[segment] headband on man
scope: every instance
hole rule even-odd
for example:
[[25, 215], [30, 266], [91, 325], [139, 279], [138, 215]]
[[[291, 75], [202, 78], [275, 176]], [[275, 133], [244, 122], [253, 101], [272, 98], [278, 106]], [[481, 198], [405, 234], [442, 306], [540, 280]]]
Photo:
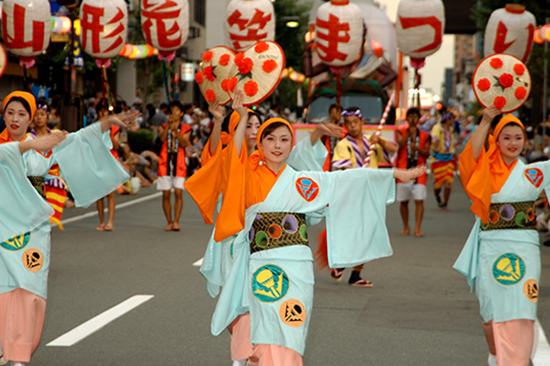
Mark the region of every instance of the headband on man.
[[46, 111], [48, 114], [49, 112], [48, 105], [38, 104], [37, 109], [42, 109]]
[[359, 119], [363, 119], [362, 113], [360, 109], [358, 109], [354, 111], [344, 110], [341, 113], [342, 117], [345, 118], [353, 116], [357, 116]]

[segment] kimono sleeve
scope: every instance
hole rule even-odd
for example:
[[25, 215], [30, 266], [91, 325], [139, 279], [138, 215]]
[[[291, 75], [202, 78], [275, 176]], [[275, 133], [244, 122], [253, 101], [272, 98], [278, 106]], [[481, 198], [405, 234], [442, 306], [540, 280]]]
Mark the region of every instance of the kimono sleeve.
[[114, 159], [104, 142], [100, 124], [94, 124], [75, 133], [68, 135], [67, 141], [53, 149], [54, 156], [60, 168], [60, 175], [64, 177], [75, 199], [76, 206], [85, 207], [108, 194], [121, 184], [130, 178], [121, 165]]
[[386, 211], [386, 205], [395, 202], [395, 180], [393, 176], [393, 170], [356, 169], [332, 173], [328, 177], [334, 188], [326, 213], [327, 239], [329, 267], [334, 268], [351, 267], [393, 254], [385, 221]]
[[466, 192], [472, 201], [471, 211], [479, 217], [485, 224], [488, 220], [488, 215], [492, 192], [491, 179], [491, 175], [487, 153], [483, 147], [477, 160], [474, 157], [470, 140], [459, 157], [459, 164], [460, 178], [464, 187]]
[[[214, 156], [186, 181], [184, 185], [186, 189], [198, 206], [201, 213], [206, 224], [212, 224], [214, 215], [224, 181], [223, 166], [222, 157], [223, 153], [221, 144], [219, 144]], [[205, 150], [210, 147], [208, 145]]]
[[12, 237], [32, 230], [42, 223], [48, 220], [50, 215], [53, 214], [53, 210], [44, 199], [42, 199], [38, 193], [28, 181], [18, 143], [6, 143], [0, 145], [0, 242], [4, 241]]
[[292, 150], [288, 159], [287, 160], [287, 164], [297, 171], [323, 171], [323, 165], [328, 154], [326, 149], [322, 142], [318, 141], [312, 146], [309, 136], [300, 141]]
[[542, 175], [542, 181], [541, 186], [546, 192], [548, 197], [550, 194], [550, 160], [547, 161], [530, 164], [526, 166], [526, 174], [529, 174], [529, 178], [535, 182], [536, 185], [537, 179], [541, 178], [537, 176], [541, 174], [535, 170], [529, 171], [533, 168], [537, 168], [541, 171]]

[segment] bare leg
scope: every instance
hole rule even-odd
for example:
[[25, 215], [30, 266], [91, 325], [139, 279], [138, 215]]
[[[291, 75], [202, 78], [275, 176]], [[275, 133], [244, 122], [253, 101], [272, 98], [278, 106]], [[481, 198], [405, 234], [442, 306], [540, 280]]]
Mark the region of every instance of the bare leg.
[[105, 227], [106, 229], [111, 230], [113, 229], [114, 225], [115, 208], [116, 204], [115, 199], [115, 192], [113, 191], [107, 195], [108, 207], [109, 218], [106, 226]]
[[165, 190], [164, 192], [163, 190], [162, 202], [163, 210], [168, 223], [168, 226], [170, 226], [170, 230], [173, 223], [172, 219], [171, 210], [171, 204], [170, 200], [171, 196], [171, 191], [169, 190]]
[[409, 201], [402, 201], [400, 205], [400, 211], [404, 226], [404, 229], [401, 233], [401, 235], [409, 235], [410, 231], [410, 228], [408, 223], [409, 215], [408, 205]]
[[448, 202], [450, 197], [451, 191], [451, 183], [447, 182], [446, 181], [444, 188], [444, 197], [443, 201], [446, 205]]
[[183, 207], [183, 198], [182, 196], [183, 190], [175, 188], [174, 191], [175, 196], [174, 211], [174, 224], [173, 226], [174, 230], [180, 230], [179, 221]]
[[415, 235], [421, 236], [422, 234], [421, 230], [420, 229], [422, 221], [424, 209], [423, 201], [422, 200], [418, 200], [414, 202], [416, 207], [415, 218], [416, 222], [415, 227]]
[[101, 231], [103, 231], [105, 226], [104, 207], [104, 203], [103, 199], [105, 198], [102, 198], [98, 200], [97, 199], [96, 203], [98, 215], [100, 223], [100, 224], [96, 229], [96, 230]]

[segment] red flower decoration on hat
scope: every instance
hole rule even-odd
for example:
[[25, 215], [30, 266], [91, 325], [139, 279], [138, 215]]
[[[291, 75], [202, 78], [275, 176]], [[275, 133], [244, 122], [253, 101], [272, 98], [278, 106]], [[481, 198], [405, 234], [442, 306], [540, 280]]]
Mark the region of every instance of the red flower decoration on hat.
[[214, 91], [212, 89], [208, 89], [205, 93], [205, 98], [208, 102], [212, 102], [216, 99], [216, 95]]
[[512, 86], [514, 81], [514, 79], [512, 75], [507, 73], [503, 73], [498, 79], [500, 86], [502, 86], [504, 88], [508, 88]]
[[527, 92], [525, 88], [520, 86], [521, 87], [516, 88], [515, 93], [515, 97], [519, 100], [521, 100], [525, 98], [527, 94]]
[[258, 92], [258, 87], [257, 83], [251, 80], [244, 84], [244, 91], [247, 96], [251, 97], [255, 96]]
[[276, 69], [277, 69], [278, 65], [276, 61], [271, 59], [264, 61], [263, 65], [262, 66], [262, 70], [267, 73], [270, 73]]
[[484, 92], [490, 89], [491, 85], [491, 83], [487, 78], [483, 78], [479, 80], [477, 86], [480, 91]]
[[203, 74], [205, 78], [212, 82], [213, 81], [215, 80], [215, 75], [214, 75], [212, 66], [208, 66], [203, 70]]
[[212, 60], [213, 54], [213, 52], [211, 51], [206, 51], [202, 56], [202, 60], [207, 63], [208, 63]]
[[490, 62], [491, 67], [495, 69], [500, 69], [503, 65], [503, 61], [499, 58], [493, 58]]
[[497, 109], [503, 109], [507, 102], [506, 98], [502, 96], [498, 96], [494, 99], [494, 103], [493, 103]]
[[252, 59], [251, 59], [248, 57], [242, 60], [238, 66], [239, 72], [242, 76], [249, 74], [251, 71], [254, 65]]
[[519, 76], [522, 76], [524, 74], [525, 70], [525, 66], [524, 65], [517, 63], [519, 64], [515, 64], [513, 68], [515, 73]]
[[234, 92], [234, 90], [238, 82], [236, 77], [234, 77], [230, 79], [224, 79], [221, 84], [222, 89], [227, 92]]
[[255, 51], [258, 53], [262, 53], [268, 50], [269, 49], [269, 45], [265, 42], [258, 42], [255, 47]]
[[195, 75], [195, 79], [196, 83], [200, 85], [201, 84], [203, 83], [203, 76], [202, 72], [198, 71]]
[[244, 54], [243, 52], [239, 52], [239, 54], [238, 52], [234, 59], [234, 63], [238, 66], [239, 66], [244, 58]]
[[222, 66], [227, 66], [230, 60], [230, 55], [228, 54], [223, 54], [219, 59], [219, 64]]

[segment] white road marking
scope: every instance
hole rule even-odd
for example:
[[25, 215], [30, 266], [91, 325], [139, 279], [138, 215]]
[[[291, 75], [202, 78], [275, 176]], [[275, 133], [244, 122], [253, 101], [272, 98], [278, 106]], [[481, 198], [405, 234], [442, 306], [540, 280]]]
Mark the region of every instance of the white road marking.
[[200, 259], [193, 263], [193, 266], [198, 267], [200, 267], [202, 265], [204, 258], [204, 257]]
[[[118, 205], [114, 208], [119, 209], [133, 205], [155, 198], [162, 196], [162, 192], [158, 192], [153, 194], [143, 197], [127, 202]], [[79, 221], [86, 218], [96, 216], [98, 211], [94, 211], [82, 215], [63, 220], [61, 222], [63, 225], [74, 222]], [[103, 212], [107, 213], [108, 209], [106, 207]], [[55, 227], [58, 224], [51, 224], [51, 227]]]
[[128, 312], [154, 297], [153, 295], [135, 295], [112, 308], [102, 313], [77, 327], [54, 340], [46, 345], [52, 347], [70, 347], [77, 343]]
[[547, 338], [542, 327], [537, 319], [535, 323], [535, 342], [536, 352], [532, 358], [532, 362], [534, 366], [543, 366], [550, 365], [550, 346], [548, 342]]

